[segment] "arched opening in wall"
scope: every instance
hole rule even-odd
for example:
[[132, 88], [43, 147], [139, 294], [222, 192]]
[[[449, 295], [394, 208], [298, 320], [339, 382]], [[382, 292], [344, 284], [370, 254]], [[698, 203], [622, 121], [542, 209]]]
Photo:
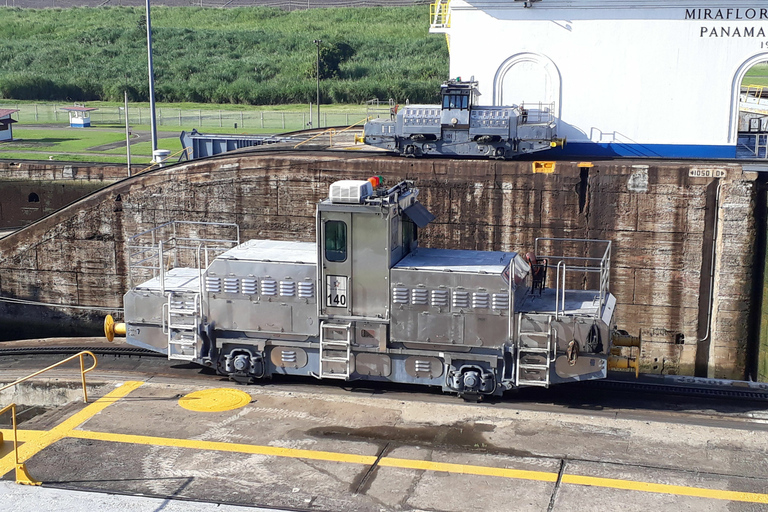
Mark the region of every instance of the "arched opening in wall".
[[38, 194], [34, 193], [30, 193], [28, 197], [28, 202], [31, 203], [35, 203], [40, 202], [40, 200]]
[[552, 60], [542, 55], [531, 53], [520, 53], [509, 58], [498, 68], [494, 82], [494, 99], [493, 104], [498, 106], [523, 105], [529, 110], [546, 109], [551, 112], [554, 117], [559, 118], [560, 110], [561, 81], [559, 71]]
[[734, 103], [732, 107], [732, 113], [731, 140], [737, 140], [737, 157], [748, 159], [768, 159], [768, 54], [760, 54], [745, 62], [739, 70], [734, 80]]

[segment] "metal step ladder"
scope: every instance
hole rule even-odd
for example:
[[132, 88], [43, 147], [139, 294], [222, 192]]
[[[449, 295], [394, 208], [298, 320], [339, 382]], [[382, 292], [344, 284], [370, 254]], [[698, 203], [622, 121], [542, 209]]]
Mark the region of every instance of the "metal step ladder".
[[[342, 324], [338, 324], [322, 322], [320, 332], [320, 360], [319, 377], [330, 379], [348, 380], [350, 375], [351, 343], [351, 323]], [[328, 339], [329, 332], [338, 332], [345, 331], [345, 339]], [[343, 372], [333, 371], [333, 369], [328, 367], [328, 363], [343, 363], [345, 368]], [[327, 351], [344, 352], [345, 356], [331, 356], [327, 355]]]
[[166, 321], [164, 327], [164, 333], [168, 336], [167, 355], [169, 360], [178, 360], [193, 361], [198, 358], [199, 332], [201, 302], [199, 293], [194, 293], [191, 298], [189, 294], [181, 294], [174, 292], [168, 292], [168, 300], [164, 306], [165, 312], [164, 317]]
[[[548, 388], [550, 383], [550, 372], [551, 364], [555, 359], [553, 352], [554, 343], [552, 323], [554, 315], [532, 315], [522, 313], [518, 314], [516, 344], [516, 359], [515, 386], [535, 386]], [[523, 329], [523, 322], [524, 318], [530, 323], [537, 325], [546, 324], [546, 331]]]

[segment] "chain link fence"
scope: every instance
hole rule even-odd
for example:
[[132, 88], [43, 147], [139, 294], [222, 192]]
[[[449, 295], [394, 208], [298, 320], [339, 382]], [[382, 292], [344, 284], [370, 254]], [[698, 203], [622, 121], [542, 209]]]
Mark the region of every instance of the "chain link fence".
[[[431, 3], [431, 0], [152, 0], [152, 6], [189, 6], [225, 8], [263, 6], [268, 7], [273, 7], [289, 11], [319, 8], [342, 7], [392, 7], [418, 5]], [[145, 0], [0, 0], [0, 4], [7, 7], [28, 8], [59, 8], [82, 7], [123, 6], [145, 7]]]
[[[297, 111], [288, 112], [255, 110], [243, 111], [166, 108], [156, 108], [156, 121], [159, 129], [225, 128], [233, 130], [263, 130], [273, 132], [288, 132], [317, 127], [317, 111], [310, 117], [309, 110], [303, 112]], [[16, 109], [20, 111], [12, 114], [12, 118], [19, 122], [19, 128], [30, 125], [60, 124], [65, 125], [69, 123], [69, 114], [59, 109], [72, 104], [24, 104], [0, 103], [0, 109]], [[320, 128], [331, 126], [349, 126], [363, 121], [367, 116], [366, 106], [361, 106], [359, 112], [339, 112], [320, 110]], [[117, 124], [124, 125], [125, 120], [123, 107], [101, 107], [91, 113], [92, 126]], [[129, 125], [150, 125], [150, 109], [146, 107], [129, 107]]]

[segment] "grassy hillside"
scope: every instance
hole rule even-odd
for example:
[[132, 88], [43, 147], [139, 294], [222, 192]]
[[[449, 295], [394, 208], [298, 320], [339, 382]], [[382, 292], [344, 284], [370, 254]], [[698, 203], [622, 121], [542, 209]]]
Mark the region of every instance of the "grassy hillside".
[[[324, 102], [358, 103], [372, 98], [435, 102], [439, 85], [448, 76], [448, 54], [444, 38], [428, 33], [428, 5], [397, 8], [333, 8], [289, 12], [271, 8], [206, 9], [194, 7], [153, 7], [152, 16], [157, 101], [259, 104], [305, 103], [314, 100], [316, 49], [313, 39], [323, 39], [322, 87]], [[143, 8], [107, 7], [37, 10], [0, 8], [0, 98], [73, 101], [92, 100], [120, 101], [126, 88], [132, 101], [148, 100], [146, 37]]]

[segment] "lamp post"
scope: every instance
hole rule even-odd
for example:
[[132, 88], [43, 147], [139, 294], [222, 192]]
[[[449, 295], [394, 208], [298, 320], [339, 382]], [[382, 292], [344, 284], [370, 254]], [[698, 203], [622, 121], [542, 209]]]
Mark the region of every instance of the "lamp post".
[[148, 60], [149, 88], [150, 111], [152, 154], [153, 162], [155, 157], [155, 152], [157, 149], [157, 134], [155, 108], [154, 81], [153, 71], [152, 48], [151, 22], [150, 17], [150, 0], [146, 0], [146, 20], [147, 38]]
[[320, 71], [319, 64], [320, 66], [320, 45], [323, 41], [319, 39], [315, 39], [313, 42], [316, 44], [317, 48], [316, 74], [317, 82], [316, 108], [317, 112], [317, 127], [320, 127]]

